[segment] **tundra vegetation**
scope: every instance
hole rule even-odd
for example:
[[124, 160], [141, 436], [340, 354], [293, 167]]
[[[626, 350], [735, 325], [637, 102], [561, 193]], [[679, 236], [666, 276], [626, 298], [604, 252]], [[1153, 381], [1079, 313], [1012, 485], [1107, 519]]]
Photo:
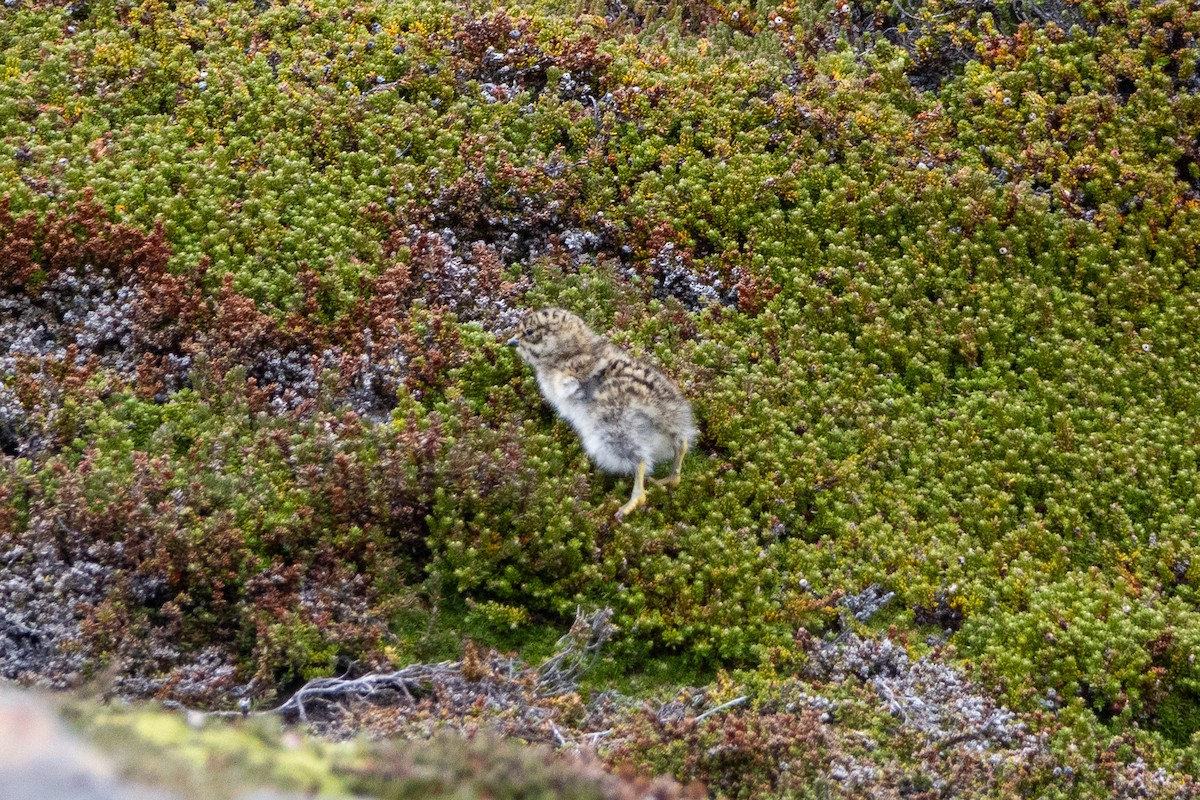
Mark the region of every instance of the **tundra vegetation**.
[[[346, 695], [309, 724], [405, 737], [450, 727], [595, 750], [606, 766], [703, 784], [713, 796], [1194, 797], [1200, 756], [1200, 11], [1187, 0], [675, 0], [474, 0], [222, 2], [4, 0], [0, 31], [0, 677], [47, 686], [101, 685], [105, 694], [211, 711], [275, 707], [314, 679], [385, 675], [424, 664], [418, 681]], [[575, 436], [541, 401], [532, 375], [503, 344], [524, 308], [563, 306], [676, 380], [694, 402], [701, 433], [678, 488], [622, 524], [612, 517], [630, 485], [593, 471]], [[539, 670], [578, 615], [603, 634], [589, 664], [547, 685]], [[462, 751], [444, 757], [469, 765], [509, 750]], [[515, 772], [545, 756], [514, 751]]]

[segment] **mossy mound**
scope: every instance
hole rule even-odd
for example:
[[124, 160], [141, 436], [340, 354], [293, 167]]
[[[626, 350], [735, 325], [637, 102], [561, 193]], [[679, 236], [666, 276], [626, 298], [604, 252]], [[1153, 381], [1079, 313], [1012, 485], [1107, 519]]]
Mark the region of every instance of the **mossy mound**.
[[[837, 631], [840, 598], [876, 584], [895, 596], [878, 620], [917, 651], [928, 636], [1065, 748], [1168, 768], [1196, 762], [1200, 413], [1200, 91], [1197, 13], [1181, 1], [961, 5], [707, 2], [478, 5], [321, 0], [302, 4], [12, 1], [0, 13], [0, 305], [9, 323], [0, 327], [0, 676], [65, 685], [105, 672], [120, 692], [212, 707], [279, 697], [312, 677], [446, 656], [467, 637], [540, 655], [580, 607], [615, 609], [614, 659], [597, 674], [622, 679], [791, 668], [804, 659], [796, 641]], [[559, 303], [677, 379], [694, 401], [702, 433], [680, 487], [622, 525], [611, 518], [630, 487], [593, 471], [571, 431], [544, 407], [530, 374], [501, 343], [523, 308]]]

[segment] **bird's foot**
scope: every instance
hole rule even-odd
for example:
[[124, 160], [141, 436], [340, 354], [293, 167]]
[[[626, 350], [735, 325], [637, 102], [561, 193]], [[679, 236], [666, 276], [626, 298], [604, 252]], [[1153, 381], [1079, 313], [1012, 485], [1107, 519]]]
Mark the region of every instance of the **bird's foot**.
[[616, 512], [616, 520], [622, 521], [626, 514], [645, 504], [646, 500], [644, 486], [645, 474], [647, 470], [647, 461], [641, 461], [636, 470], [634, 476], [634, 484], [630, 500]]
[[626, 515], [646, 503], [646, 498], [644, 494], [639, 495], [635, 495], [616, 512], [615, 516], [618, 521], [623, 520]]
[[681, 440], [676, 447], [674, 468], [672, 474], [665, 478], [649, 478], [654, 484], [668, 488], [675, 488], [680, 482], [683, 462], [688, 448], [687, 440]]

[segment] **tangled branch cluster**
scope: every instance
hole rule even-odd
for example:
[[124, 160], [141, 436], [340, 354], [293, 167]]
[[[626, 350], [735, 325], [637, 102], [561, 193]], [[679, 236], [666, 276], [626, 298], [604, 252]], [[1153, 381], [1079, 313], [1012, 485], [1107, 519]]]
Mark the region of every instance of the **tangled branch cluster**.
[[567, 744], [567, 736], [555, 722], [569, 704], [562, 700], [577, 691], [579, 678], [614, 634], [613, 609], [606, 608], [587, 613], [580, 609], [570, 630], [559, 641], [556, 653], [534, 669], [514, 657], [469, 646], [462, 660], [410, 665], [388, 673], [371, 673], [352, 678], [322, 678], [308, 682], [279, 707], [262, 713], [281, 715], [285, 720], [307, 724], [324, 733], [346, 733], [362, 721], [379, 717], [368, 712], [384, 710], [398, 720], [431, 718], [459, 728], [483, 715], [508, 735], [560, 745]]

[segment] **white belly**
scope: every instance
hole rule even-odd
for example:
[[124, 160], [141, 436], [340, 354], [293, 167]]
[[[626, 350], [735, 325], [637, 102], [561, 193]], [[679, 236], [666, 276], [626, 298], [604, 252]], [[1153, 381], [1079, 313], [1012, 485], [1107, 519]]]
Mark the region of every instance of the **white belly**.
[[580, 437], [584, 450], [598, 467], [610, 473], [627, 474], [635, 472], [639, 463], [645, 460], [650, 467], [656, 462], [673, 458], [676, 443], [655, 425], [649, 424], [647, 418], [632, 407], [605, 426], [598, 418], [594, 402], [589, 398], [585, 399], [578, 380], [564, 373], [548, 372], [539, 376], [539, 386], [545, 398], [562, 418], [570, 424]]

